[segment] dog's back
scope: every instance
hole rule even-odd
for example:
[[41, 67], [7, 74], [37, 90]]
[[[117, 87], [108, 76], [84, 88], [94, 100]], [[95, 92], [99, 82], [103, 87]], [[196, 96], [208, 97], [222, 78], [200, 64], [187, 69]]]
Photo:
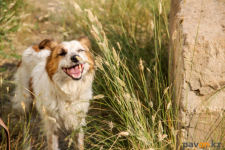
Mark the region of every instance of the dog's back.
[[17, 111], [21, 113], [24, 113], [24, 111], [22, 107], [23, 104], [25, 104], [25, 111], [26, 113], [30, 111], [32, 104], [32, 96], [33, 98], [32, 88], [30, 85], [30, 80], [33, 69], [39, 62], [46, 61], [46, 58], [50, 55], [51, 51], [48, 49], [44, 49], [40, 50], [38, 46], [39, 45], [35, 45], [26, 49], [23, 53], [20, 61], [17, 66], [17, 71], [14, 77], [15, 77], [15, 81], [17, 86], [15, 91], [15, 95], [12, 100], [13, 104], [13, 110]]

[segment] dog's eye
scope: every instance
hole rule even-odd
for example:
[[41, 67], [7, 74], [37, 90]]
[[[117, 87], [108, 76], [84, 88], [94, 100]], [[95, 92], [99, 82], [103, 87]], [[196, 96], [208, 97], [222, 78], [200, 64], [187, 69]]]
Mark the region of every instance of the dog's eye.
[[82, 52], [85, 51], [81, 49], [79, 50], [78, 51], [78, 52]]
[[57, 55], [61, 56], [65, 56], [67, 53], [63, 48], [60, 54]]

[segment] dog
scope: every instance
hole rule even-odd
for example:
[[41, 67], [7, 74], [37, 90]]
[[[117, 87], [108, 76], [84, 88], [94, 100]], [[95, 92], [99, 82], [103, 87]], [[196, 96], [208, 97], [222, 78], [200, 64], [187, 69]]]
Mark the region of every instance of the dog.
[[24, 113], [28, 113], [32, 110], [32, 105], [35, 104], [36, 109], [39, 113], [44, 123], [44, 130], [47, 137], [48, 150], [57, 150], [59, 146], [58, 145], [59, 129], [63, 128], [71, 132], [75, 130], [80, 130], [77, 134], [77, 147], [80, 149], [84, 149], [84, 134], [81, 127], [86, 125], [85, 119], [89, 106], [89, 100], [92, 99], [92, 83], [94, 79], [95, 71], [95, 64], [93, 56], [89, 50], [91, 45], [88, 37], [83, 36], [78, 39], [68, 42], [61, 42], [50, 39], [45, 39], [38, 45], [30, 47], [23, 52], [21, 61], [17, 64], [17, 71], [15, 75], [15, 81], [17, 85], [14, 98], [12, 100], [14, 110]]

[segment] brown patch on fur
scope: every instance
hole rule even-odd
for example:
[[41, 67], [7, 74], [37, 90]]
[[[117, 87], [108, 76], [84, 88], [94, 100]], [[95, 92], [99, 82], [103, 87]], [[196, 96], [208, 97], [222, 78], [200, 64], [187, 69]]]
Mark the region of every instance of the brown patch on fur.
[[34, 99], [33, 90], [33, 85], [32, 87], [33, 83], [32, 80], [33, 80], [32, 76], [29, 81], [29, 88], [30, 94], [32, 99]]
[[83, 47], [87, 50], [89, 50], [85, 48], [91, 48], [91, 44], [89, 38], [86, 36], [82, 36], [78, 38], [78, 41], [82, 44], [80, 45], [85, 46]]
[[46, 39], [42, 41], [38, 46], [39, 49], [45, 49], [43, 48], [51, 50], [55, 47], [61, 42], [57, 41], [56, 41], [52, 39]]
[[46, 39], [42, 41], [41, 41], [39, 45], [34, 45], [32, 48], [36, 51], [34, 52], [38, 52], [42, 49], [49, 49], [50, 50], [56, 46], [59, 42], [60, 41], [56, 41], [52, 39]]
[[40, 50], [38, 45], [34, 45], [32, 48], [36, 51], [34, 52], [39, 52]]
[[22, 60], [20, 60], [17, 65], [17, 70], [19, 68], [22, 62]]
[[63, 57], [64, 56], [59, 56], [60, 52], [61, 54], [62, 48], [61, 46], [57, 46], [59, 47], [55, 47], [51, 54], [47, 59], [46, 67], [46, 71], [48, 74], [51, 80], [53, 75], [54, 75], [58, 68], [58, 65], [60, 61]]
[[88, 62], [90, 66], [90, 68], [88, 72], [90, 72], [94, 71], [94, 69], [95, 63], [94, 58], [91, 52], [89, 51], [85, 51], [88, 59]]
[[91, 44], [89, 38], [86, 36], [82, 36], [78, 38], [78, 40], [81, 44], [86, 50], [87, 51], [85, 51], [88, 58], [88, 63], [90, 63], [90, 67], [89, 72], [90, 72], [94, 71], [95, 61], [94, 63], [94, 58], [92, 54], [87, 48], [91, 48]]

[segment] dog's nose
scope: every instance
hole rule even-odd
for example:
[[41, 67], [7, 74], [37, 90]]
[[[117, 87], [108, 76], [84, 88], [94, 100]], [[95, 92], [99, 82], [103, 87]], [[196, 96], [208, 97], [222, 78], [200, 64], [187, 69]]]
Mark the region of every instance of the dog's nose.
[[77, 58], [78, 55], [74, 55], [71, 57], [71, 61], [77, 63], [79, 60]]

